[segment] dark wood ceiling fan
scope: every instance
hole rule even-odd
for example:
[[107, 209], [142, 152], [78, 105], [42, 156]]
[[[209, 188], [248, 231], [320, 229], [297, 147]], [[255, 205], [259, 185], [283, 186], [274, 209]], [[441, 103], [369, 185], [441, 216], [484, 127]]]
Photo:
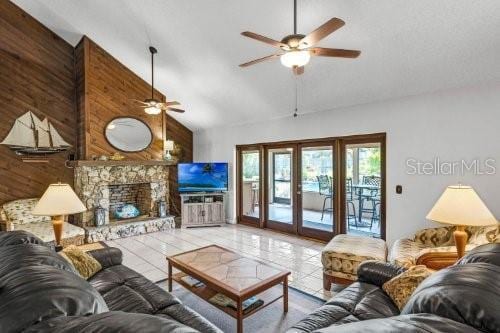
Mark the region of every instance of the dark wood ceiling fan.
[[294, 0], [294, 33], [285, 37], [280, 41], [275, 40], [252, 32], [247, 31], [240, 33], [244, 36], [270, 45], [280, 49], [280, 53], [253, 60], [239, 65], [241, 67], [246, 67], [266, 61], [275, 59], [279, 57], [284, 66], [292, 68], [295, 75], [300, 75], [304, 73], [304, 67], [309, 61], [311, 56], [351, 58], [356, 58], [360, 55], [361, 51], [356, 50], [334, 49], [330, 48], [314, 47], [317, 43], [329, 35], [343, 26], [345, 22], [338, 18], [332, 18], [308, 35], [297, 34], [297, 0]]
[[172, 106], [180, 105], [180, 103], [176, 101], [162, 102], [154, 98], [154, 56], [157, 52], [157, 49], [151, 46], [150, 45], [149, 50], [151, 54], [151, 98], [146, 99], [143, 101], [137, 100], [133, 100], [136, 102], [141, 104], [141, 106], [147, 114], [155, 115], [160, 113], [162, 111], [171, 111], [180, 113], [184, 113], [185, 111], [181, 109]]

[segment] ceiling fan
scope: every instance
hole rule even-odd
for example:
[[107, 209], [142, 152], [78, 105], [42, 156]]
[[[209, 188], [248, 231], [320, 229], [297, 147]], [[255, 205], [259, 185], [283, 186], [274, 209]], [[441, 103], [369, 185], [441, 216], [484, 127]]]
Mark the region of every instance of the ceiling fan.
[[241, 67], [246, 67], [269, 60], [272, 60], [279, 57], [284, 66], [292, 68], [295, 75], [300, 75], [304, 73], [304, 67], [309, 61], [311, 56], [335, 57], [350, 58], [355, 58], [359, 56], [361, 52], [356, 50], [335, 49], [329, 48], [313, 47], [324, 38], [345, 25], [344, 21], [338, 18], [333, 18], [306, 36], [297, 33], [297, 0], [294, 0], [294, 33], [285, 37], [280, 41], [275, 40], [252, 32], [246, 31], [241, 33], [242, 35], [279, 48], [281, 52], [261, 58], [250, 61], [239, 65]]
[[154, 56], [157, 52], [156, 48], [150, 46], [149, 50], [151, 54], [151, 98], [146, 99], [143, 101], [137, 100], [133, 100], [142, 104], [141, 106], [147, 114], [154, 115], [160, 114], [162, 110], [167, 111], [171, 111], [180, 113], [184, 113], [185, 111], [181, 109], [172, 107], [173, 106], [181, 105], [178, 101], [162, 102], [154, 98]]

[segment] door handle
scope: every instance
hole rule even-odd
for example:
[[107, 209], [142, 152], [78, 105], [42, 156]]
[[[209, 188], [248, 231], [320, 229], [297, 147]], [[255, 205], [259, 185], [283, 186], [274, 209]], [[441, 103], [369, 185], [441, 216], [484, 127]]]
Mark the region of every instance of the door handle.
[[297, 195], [301, 195], [301, 191], [297, 191]]

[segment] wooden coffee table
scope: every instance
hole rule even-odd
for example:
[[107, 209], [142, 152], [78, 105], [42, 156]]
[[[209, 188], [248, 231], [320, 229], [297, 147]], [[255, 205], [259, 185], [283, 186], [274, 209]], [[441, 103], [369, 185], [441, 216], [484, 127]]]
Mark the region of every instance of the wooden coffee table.
[[[283, 297], [283, 306], [284, 312], [288, 312], [288, 276], [290, 272], [277, 269], [268, 265], [242, 256], [232, 251], [216, 245], [211, 245], [205, 247], [168, 257], [168, 290], [172, 292], [172, 281], [175, 281], [198, 296], [207, 301], [219, 292], [236, 302], [237, 309], [209, 303], [228, 314], [237, 320], [237, 333], [243, 332], [243, 319], [266, 307]], [[242, 303], [247, 299], [256, 295], [264, 301], [263, 305], [244, 313]], [[187, 275], [196, 278], [206, 285], [199, 287], [192, 287], [181, 279]], [[284, 291], [277, 296], [267, 292], [273, 287], [282, 283]], [[179, 269], [179, 273], [172, 275], [172, 267]]]

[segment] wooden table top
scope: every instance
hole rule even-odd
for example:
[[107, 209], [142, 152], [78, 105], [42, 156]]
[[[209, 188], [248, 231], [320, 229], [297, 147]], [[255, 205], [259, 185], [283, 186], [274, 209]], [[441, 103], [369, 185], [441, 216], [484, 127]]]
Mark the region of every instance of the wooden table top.
[[272, 285], [277, 283], [291, 272], [277, 269], [264, 263], [241, 256], [235, 252], [216, 245], [211, 245], [205, 247], [168, 257], [167, 258], [173, 266], [182, 270], [203, 282], [211, 284], [221, 288], [236, 297], [242, 297], [261, 289], [265, 289]]

